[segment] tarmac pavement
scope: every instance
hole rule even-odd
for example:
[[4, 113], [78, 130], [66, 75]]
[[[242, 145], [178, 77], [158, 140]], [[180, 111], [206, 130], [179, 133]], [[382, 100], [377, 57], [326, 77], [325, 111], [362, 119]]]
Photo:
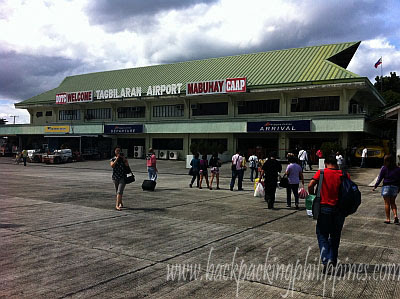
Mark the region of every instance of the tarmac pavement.
[[[130, 160], [131, 167], [136, 176], [136, 182], [127, 186], [123, 198], [125, 208], [121, 211], [115, 211], [115, 192], [111, 177], [112, 172], [108, 161], [89, 161], [55, 165], [28, 163], [27, 167], [13, 164], [11, 158], [0, 158], [1, 179], [0, 186], [0, 298], [7, 298], [218, 298], [278, 298], [285, 295], [295, 298], [400, 298], [400, 241], [398, 237], [400, 226], [394, 224], [386, 225], [383, 202], [379, 190], [372, 192], [370, 186], [380, 170], [376, 168], [351, 168], [349, 172], [362, 191], [362, 204], [357, 212], [346, 219], [339, 250], [340, 272], [335, 275], [322, 275], [314, 222], [306, 214], [303, 199], [299, 210], [286, 208], [286, 190], [278, 189], [275, 210], [268, 210], [264, 199], [253, 197], [253, 185], [249, 180], [249, 171], [245, 173], [244, 191], [229, 191], [230, 165], [223, 165], [221, 172], [221, 190], [215, 190], [189, 188], [190, 177], [183, 161], [158, 161], [159, 176], [155, 193], [141, 191], [141, 183], [147, 176], [144, 160]], [[316, 171], [307, 171], [305, 175], [307, 183]]]

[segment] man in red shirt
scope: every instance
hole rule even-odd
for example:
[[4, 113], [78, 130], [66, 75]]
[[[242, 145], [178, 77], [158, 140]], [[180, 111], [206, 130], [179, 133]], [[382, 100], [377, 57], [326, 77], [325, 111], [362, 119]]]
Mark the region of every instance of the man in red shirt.
[[[336, 267], [338, 255], [338, 250], [340, 242], [341, 232], [344, 224], [345, 216], [340, 213], [337, 207], [338, 202], [339, 190], [341, 182], [342, 171], [338, 169], [337, 161], [335, 156], [328, 156], [325, 160], [325, 166], [320, 194], [321, 198], [321, 209], [317, 219], [316, 232], [320, 250], [321, 260], [324, 266], [324, 272], [329, 271], [329, 266]], [[320, 174], [320, 170], [318, 170], [308, 185], [308, 190], [310, 194], [315, 194], [314, 187], [319, 184]]]

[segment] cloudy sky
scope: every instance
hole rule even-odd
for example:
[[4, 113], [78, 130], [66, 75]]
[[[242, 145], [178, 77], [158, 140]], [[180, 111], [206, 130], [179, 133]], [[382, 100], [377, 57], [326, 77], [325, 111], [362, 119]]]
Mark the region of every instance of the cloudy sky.
[[0, 115], [13, 123], [12, 115], [18, 115], [16, 123], [30, 122], [26, 110], [14, 109], [14, 103], [24, 100], [58, 86], [66, 76], [101, 71], [177, 62], [198, 59], [273, 50], [361, 40], [361, 45], [348, 69], [375, 82], [374, 77], [380, 74], [380, 69], [375, 69], [374, 64], [382, 55], [384, 75], [394, 71], [400, 74], [400, 0], [183, 0], [0, 0]]

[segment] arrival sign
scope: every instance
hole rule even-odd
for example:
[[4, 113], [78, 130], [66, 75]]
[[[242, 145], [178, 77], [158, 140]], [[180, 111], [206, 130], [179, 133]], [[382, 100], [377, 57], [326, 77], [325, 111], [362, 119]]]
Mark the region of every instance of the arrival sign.
[[247, 122], [247, 132], [283, 132], [304, 131], [310, 131], [310, 127], [311, 121], [309, 120], [294, 120], [292, 121], [275, 121], [253, 122]]

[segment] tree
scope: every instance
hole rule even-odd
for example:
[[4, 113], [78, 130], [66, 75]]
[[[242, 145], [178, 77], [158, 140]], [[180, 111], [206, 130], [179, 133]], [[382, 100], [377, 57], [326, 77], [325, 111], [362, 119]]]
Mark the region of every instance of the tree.
[[375, 82], [376, 81], [374, 85], [375, 87], [380, 93], [386, 102], [386, 106], [391, 106], [395, 104], [400, 103], [400, 77], [396, 75], [396, 72], [390, 72], [390, 76], [386, 76], [381, 79], [382, 78], [378, 76], [375, 78]]

